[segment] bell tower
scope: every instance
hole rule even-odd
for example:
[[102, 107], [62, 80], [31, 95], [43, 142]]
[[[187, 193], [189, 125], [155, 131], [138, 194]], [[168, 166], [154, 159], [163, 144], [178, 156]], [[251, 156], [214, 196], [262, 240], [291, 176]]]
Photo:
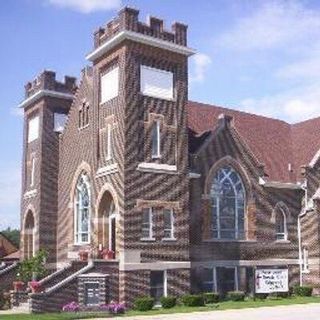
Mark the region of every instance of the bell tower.
[[[98, 169], [101, 185], [106, 178], [117, 191], [119, 210], [117, 241], [120, 263], [120, 281], [125, 281], [121, 285], [120, 300], [130, 300], [135, 296], [130, 290], [139, 282], [145, 285], [142, 294], [149, 295], [150, 284], [154, 281], [153, 276], [171, 282], [177, 281], [184, 291], [188, 291], [190, 279], [189, 238], [189, 213], [188, 202], [189, 192], [187, 119], [186, 106], [188, 98], [188, 57], [195, 53], [187, 45], [187, 26], [181, 23], [174, 23], [170, 30], [165, 29], [163, 20], [151, 16], [146, 24], [138, 20], [139, 11], [125, 6], [114, 19], [94, 33], [94, 50], [86, 58], [93, 63], [94, 75], [94, 86], [99, 126], [99, 149]], [[159, 268], [159, 261], [161, 274], [152, 273]], [[112, 140], [112, 153], [108, 148]], [[112, 134], [110, 139], [110, 125], [112, 129]]]
[[25, 100], [18, 106], [24, 110], [24, 128], [22, 174], [21, 222], [21, 238], [22, 258], [29, 258], [35, 254], [39, 249], [45, 249], [49, 252], [48, 262], [55, 263], [56, 257], [56, 227], [59, 155], [59, 136], [63, 129], [66, 118], [71, 105], [76, 87], [76, 78], [66, 76], [63, 83], [56, 80], [56, 76], [54, 72], [45, 70], [34, 81], [28, 82], [25, 86]]

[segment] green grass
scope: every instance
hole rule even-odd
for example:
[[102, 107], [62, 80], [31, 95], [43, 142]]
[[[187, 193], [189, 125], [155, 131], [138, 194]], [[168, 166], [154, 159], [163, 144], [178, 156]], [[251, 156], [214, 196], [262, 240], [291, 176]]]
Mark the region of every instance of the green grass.
[[[320, 297], [290, 297], [292, 298], [280, 299], [275, 299], [255, 300], [250, 299], [243, 302], [238, 302], [226, 301], [208, 305], [201, 307], [191, 307], [179, 306], [169, 309], [164, 309], [160, 308], [145, 312], [143, 312], [132, 310], [128, 311], [123, 317], [131, 316], [144, 315], [173, 314], [171, 313], [184, 313], [219, 310], [238, 309], [248, 308], [269, 307], [283, 305], [303, 304], [312, 303], [320, 303]], [[53, 313], [49, 314], [32, 315], [20, 314], [5, 315], [0, 314], [0, 320], [67, 320], [96, 318], [109, 318], [110, 316], [105, 313], [80, 313], [73, 314], [69, 313]]]

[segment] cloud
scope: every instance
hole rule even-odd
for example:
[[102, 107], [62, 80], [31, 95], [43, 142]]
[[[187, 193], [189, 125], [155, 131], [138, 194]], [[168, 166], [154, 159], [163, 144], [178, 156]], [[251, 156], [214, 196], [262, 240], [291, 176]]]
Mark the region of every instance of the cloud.
[[70, 9], [81, 12], [82, 13], [91, 13], [97, 11], [117, 9], [121, 6], [121, 0], [48, 0], [48, 3], [59, 7], [64, 8]]
[[9, 226], [19, 226], [20, 199], [21, 193], [21, 169], [18, 165], [17, 167], [1, 167], [0, 170], [0, 230]]
[[245, 111], [263, 115], [282, 119], [291, 123], [299, 122], [311, 118], [319, 116], [320, 104], [320, 89], [319, 91], [320, 81], [319, 83], [304, 87], [298, 87], [281, 93], [260, 98], [249, 98], [245, 99], [240, 102], [241, 109]]
[[190, 81], [193, 82], [203, 82], [205, 78], [205, 75], [209, 67], [212, 62], [211, 57], [207, 55], [202, 53], [197, 53], [193, 58], [193, 72], [190, 77]]
[[[294, 1], [269, 1], [262, 4], [262, 5], [245, 16], [239, 18], [231, 28], [218, 37], [216, 44], [223, 47], [238, 51], [243, 51], [285, 48], [288, 50], [296, 51], [296, 46], [300, 45], [299, 40], [303, 43], [310, 40], [318, 39], [320, 23], [320, 14], [318, 11], [306, 8], [302, 2]], [[291, 47], [286, 47], [290, 44], [295, 44]]]

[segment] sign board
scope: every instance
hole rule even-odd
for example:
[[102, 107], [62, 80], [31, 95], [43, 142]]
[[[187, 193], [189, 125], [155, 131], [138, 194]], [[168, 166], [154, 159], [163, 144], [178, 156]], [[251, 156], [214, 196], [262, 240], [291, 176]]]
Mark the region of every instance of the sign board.
[[283, 292], [288, 292], [288, 269], [256, 269], [255, 274], [255, 293], [262, 293]]

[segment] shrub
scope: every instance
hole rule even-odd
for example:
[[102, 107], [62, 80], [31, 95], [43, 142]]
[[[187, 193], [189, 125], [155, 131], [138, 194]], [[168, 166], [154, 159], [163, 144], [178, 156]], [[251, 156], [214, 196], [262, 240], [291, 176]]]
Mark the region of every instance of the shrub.
[[204, 299], [203, 295], [186, 295], [181, 298], [182, 303], [186, 306], [194, 307], [197, 306], [204, 306]]
[[208, 292], [210, 293], [204, 293], [203, 296], [206, 304], [216, 303], [220, 301], [220, 295], [218, 293], [214, 293]]
[[245, 297], [245, 293], [242, 291], [229, 291], [231, 292], [227, 292], [226, 298], [228, 299], [226, 300], [237, 301], [244, 301]]
[[177, 299], [177, 298], [172, 296], [169, 296], [165, 297], [161, 297], [160, 301], [163, 308], [167, 309], [172, 308], [176, 305]]
[[152, 309], [154, 304], [154, 299], [150, 297], [139, 297], [141, 298], [137, 298], [134, 302], [134, 307], [136, 310], [143, 311], [147, 311]]
[[109, 304], [100, 306], [99, 309], [99, 311], [109, 311], [110, 314], [124, 314], [126, 309], [125, 307], [125, 303], [119, 303], [112, 301]]
[[313, 287], [311, 286], [295, 286], [293, 290], [294, 294], [298, 296], [310, 296], [312, 295]]
[[263, 300], [267, 298], [268, 296], [268, 294], [266, 293], [257, 293], [254, 295], [254, 299], [258, 299]]
[[74, 301], [71, 302], [63, 306], [62, 309], [65, 312], [78, 312], [80, 309], [80, 307], [78, 303]]

